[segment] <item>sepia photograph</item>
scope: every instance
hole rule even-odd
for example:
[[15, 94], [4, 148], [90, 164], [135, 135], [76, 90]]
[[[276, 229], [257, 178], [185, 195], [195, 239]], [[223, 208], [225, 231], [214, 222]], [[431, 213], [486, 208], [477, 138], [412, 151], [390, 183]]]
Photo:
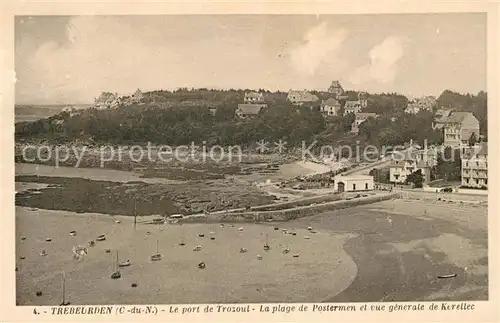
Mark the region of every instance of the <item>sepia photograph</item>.
[[404, 302], [452, 302], [459, 310], [469, 309], [467, 301], [488, 301], [488, 161], [487, 14], [483, 12], [443, 13], [327, 14], [16, 15], [14, 20], [15, 110], [15, 300], [17, 306], [102, 306], [117, 304], [192, 304], [185, 313], [200, 311], [196, 304], [216, 304], [216, 312], [288, 312], [293, 304], [314, 303], [311, 312], [356, 311], [356, 303], [370, 302], [395, 304], [392, 310], [420, 309]]

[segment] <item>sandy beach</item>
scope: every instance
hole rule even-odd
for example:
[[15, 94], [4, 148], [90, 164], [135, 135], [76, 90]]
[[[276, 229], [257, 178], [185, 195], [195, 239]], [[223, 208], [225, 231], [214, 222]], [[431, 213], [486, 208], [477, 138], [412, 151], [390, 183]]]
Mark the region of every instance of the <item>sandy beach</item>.
[[[72, 304], [114, 304], [179, 303], [284, 302], [318, 302], [342, 292], [354, 278], [357, 270], [354, 262], [341, 247], [351, 235], [320, 232], [311, 235], [306, 229], [296, 229], [296, 236], [286, 235], [269, 225], [245, 224], [242, 232], [237, 231], [240, 226], [220, 228], [218, 224], [206, 225], [201, 224], [164, 226], [140, 225], [134, 230], [131, 218], [120, 218], [121, 224], [114, 223], [115, 217], [108, 217], [42, 210], [36, 211], [16, 207], [17, 254], [17, 300], [20, 305], [53, 305], [61, 303], [61, 291], [62, 271], [66, 271], [67, 283], [67, 295]], [[84, 261], [77, 261], [72, 258], [72, 246], [85, 244], [101, 234], [106, 234], [107, 240], [90, 247]], [[132, 266], [122, 269], [122, 279], [111, 280], [117, 249], [121, 260], [131, 260]], [[156, 252], [156, 240], [159, 240], [160, 252], [164, 257], [160, 262], [151, 262], [149, 257]], [[267, 233], [271, 251], [263, 251]], [[197, 267], [199, 262], [206, 262], [205, 270]], [[77, 235], [73, 238], [67, 233], [76, 229]], [[49, 254], [44, 257], [39, 254], [43, 248]], [[201, 251], [192, 251], [198, 244], [203, 247]], [[291, 253], [283, 254], [283, 248], [289, 248]], [[239, 253], [240, 248], [246, 248], [249, 252]], [[35, 293], [42, 290], [43, 296], [37, 297]], [[46, 237], [52, 237], [52, 242], [45, 242]], [[211, 230], [216, 240], [210, 240]], [[182, 239], [186, 246], [178, 246]], [[131, 287], [131, 283], [138, 283], [136, 288]], [[264, 259], [258, 260], [257, 255], [261, 255]], [[203, 238], [197, 236], [201, 233], [205, 234]], [[306, 235], [310, 236], [309, 240], [303, 239]], [[112, 253], [104, 252], [108, 247]], [[298, 258], [292, 256], [296, 253], [300, 254]]]

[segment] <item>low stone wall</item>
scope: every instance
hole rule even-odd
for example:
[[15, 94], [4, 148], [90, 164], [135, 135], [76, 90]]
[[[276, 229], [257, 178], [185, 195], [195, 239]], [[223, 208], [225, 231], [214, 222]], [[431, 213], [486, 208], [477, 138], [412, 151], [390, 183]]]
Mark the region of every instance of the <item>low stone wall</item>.
[[258, 211], [239, 213], [225, 213], [191, 217], [187, 217], [179, 221], [183, 223], [202, 222], [275, 222], [273, 221], [281, 222], [304, 217], [313, 215], [329, 211], [379, 202], [401, 197], [401, 193], [392, 193], [388, 194], [356, 198], [349, 200], [343, 200], [325, 203], [317, 205], [300, 207], [283, 210], [267, 211], [258, 212]]

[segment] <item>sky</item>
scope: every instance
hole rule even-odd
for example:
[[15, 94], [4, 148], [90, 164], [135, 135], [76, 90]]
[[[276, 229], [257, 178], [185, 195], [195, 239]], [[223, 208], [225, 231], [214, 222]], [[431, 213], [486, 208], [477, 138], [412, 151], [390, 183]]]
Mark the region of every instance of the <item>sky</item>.
[[282, 91], [307, 89], [326, 90], [333, 80], [339, 80], [345, 90], [363, 90], [371, 93], [396, 92], [409, 96], [438, 95], [445, 89], [461, 92], [475, 93], [486, 89], [486, 13], [453, 13], [447, 14], [297, 15], [178, 15], [130, 16], [16, 16], [15, 36], [16, 104], [62, 104], [91, 103], [103, 90], [129, 95], [138, 88], [145, 91], [186, 87], [269, 89]]

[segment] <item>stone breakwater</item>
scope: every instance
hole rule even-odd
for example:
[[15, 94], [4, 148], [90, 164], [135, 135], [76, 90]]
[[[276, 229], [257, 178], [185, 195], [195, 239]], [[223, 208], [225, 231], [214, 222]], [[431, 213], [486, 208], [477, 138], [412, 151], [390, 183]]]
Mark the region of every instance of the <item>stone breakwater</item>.
[[387, 194], [357, 198], [353, 199], [330, 202], [314, 205], [292, 208], [283, 210], [265, 211], [235, 212], [220, 213], [214, 214], [188, 216], [178, 221], [181, 223], [211, 222], [274, 222], [272, 221], [282, 222], [313, 215], [320, 213], [362, 205], [379, 202], [401, 197], [401, 193], [389, 193]]

